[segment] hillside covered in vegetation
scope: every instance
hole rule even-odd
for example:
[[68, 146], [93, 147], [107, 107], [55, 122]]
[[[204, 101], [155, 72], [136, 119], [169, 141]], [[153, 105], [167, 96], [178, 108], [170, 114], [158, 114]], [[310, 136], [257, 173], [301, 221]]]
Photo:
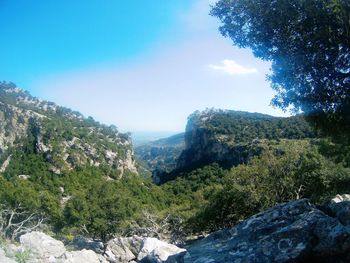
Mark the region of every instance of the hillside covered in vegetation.
[[[139, 178], [134, 159], [132, 144], [129, 135], [120, 133], [115, 126], [107, 126], [99, 123], [90, 117], [86, 118], [79, 113], [50, 102], [40, 100], [10, 83], [2, 82], [0, 87], [0, 206], [4, 209], [0, 219], [0, 227], [6, 237], [17, 238], [21, 233], [17, 231], [16, 225], [26, 222], [25, 229], [29, 229], [39, 223], [44, 223], [53, 231], [60, 233], [80, 234], [84, 233], [93, 237], [105, 239], [121, 229], [125, 230], [128, 222], [141, 217], [142, 209], [157, 209], [162, 206], [162, 194], [160, 190], [154, 188], [152, 184]], [[31, 220], [25, 221], [28, 215], [32, 215]]]
[[275, 117], [258, 113], [238, 112], [240, 111], [208, 109], [202, 112], [198, 111], [189, 116], [185, 134], [185, 146], [178, 159], [174, 170], [170, 172], [158, 170], [154, 172], [154, 180], [158, 183], [162, 183], [173, 179], [180, 173], [184, 171], [189, 171], [213, 163], [218, 163], [221, 167], [230, 168], [249, 161], [253, 157], [261, 154], [264, 142], [272, 140], [315, 138], [315, 133], [302, 116], [295, 116], [287, 118]]
[[[189, 117], [186, 133], [150, 143], [136, 148], [142, 163], [135, 164], [131, 141], [128, 134], [119, 133], [115, 127], [108, 127], [69, 109], [63, 108], [53, 103], [38, 100], [11, 84], [2, 83], [0, 91], [1, 145], [0, 204], [3, 209], [0, 226], [5, 237], [15, 239], [24, 231], [40, 227], [55, 233], [60, 239], [70, 240], [76, 236], [82, 235], [101, 240], [105, 243], [116, 234], [129, 236], [134, 234], [161, 238], [182, 246], [191, 235], [211, 232], [225, 227], [229, 227], [254, 214], [278, 203], [301, 198], [309, 198], [318, 205], [336, 194], [346, 193], [350, 186], [350, 151], [348, 146], [334, 143], [325, 138], [318, 138], [302, 117], [278, 118], [255, 113], [215, 110], [196, 112]], [[166, 178], [158, 187], [150, 179], [137, 174], [135, 167], [158, 171], [163, 169]], [[24, 221], [25, 228], [19, 230], [14, 227]]]
[[190, 233], [209, 232], [231, 226], [253, 214], [279, 203], [302, 198], [309, 198], [319, 205], [337, 194], [343, 194], [347, 192], [350, 186], [350, 151], [349, 146], [334, 143], [325, 138], [320, 138], [307, 123], [302, 116], [283, 118], [254, 113], [210, 109], [202, 112], [196, 112], [189, 117], [185, 136], [185, 146], [176, 163], [176, 168], [168, 173], [155, 168], [153, 172], [153, 180], [160, 185], [172, 202], [168, 210], [182, 219], [185, 232]]

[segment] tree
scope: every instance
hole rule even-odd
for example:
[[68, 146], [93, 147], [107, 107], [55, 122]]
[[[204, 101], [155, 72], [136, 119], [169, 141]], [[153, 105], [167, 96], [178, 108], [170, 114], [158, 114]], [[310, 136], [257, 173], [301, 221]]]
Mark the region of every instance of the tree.
[[104, 249], [106, 249], [106, 242], [110, 239], [122, 228], [123, 223], [134, 215], [139, 207], [135, 203], [129, 196], [126, 196], [121, 192], [117, 182], [97, 181], [92, 183], [85, 193], [77, 193], [66, 205], [64, 213], [68, 226], [76, 226], [93, 238], [99, 238], [104, 244]]
[[325, 134], [350, 142], [350, 5], [350, 1], [345, 0], [221, 0], [212, 8], [211, 15], [218, 17], [223, 24], [220, 28], [220, 32], [226, 37], [231, 38], [235, 45], [244, 48], [251, 48], [256, 57], [272, 62], [271, 73], [268, 77], [277, 93], [271, 103], [285, 110], [290, 108], [295, 112], [305, 112], [310, 121]]
[[24, 209], [20, 203], [14, 208], [0, 204], [0, 234], [13, 240], [24, 234], [28, 233], [37, 229], [41, 227], [45, 219], [42, 215], [34, 213], [28, 211]]
[[342, 166], [331, 161], [318, 152], [318, 147], [312, 143], [306, 140], [298, 140], [294, 141], [284, 140], [274, 147], [268, 147], [263, 151], [261, 155], [253, 158], [246, 164], [242, 164], [232, 168], [229, 174], [224, 177], [222, 186], [209, 193], [209, 202], [203, 204], [198, 213], [193, 216], [189, 221], [189, 225], [195, 231], [214, 231], [223, 228], [232, 227], [240, 221], [258, 212], [280, 203], [303, 198], [308, 198], [317, 204], [321, 204], [329, 200], [338, 193], [347, 193], [350, 183], [350, 169]]

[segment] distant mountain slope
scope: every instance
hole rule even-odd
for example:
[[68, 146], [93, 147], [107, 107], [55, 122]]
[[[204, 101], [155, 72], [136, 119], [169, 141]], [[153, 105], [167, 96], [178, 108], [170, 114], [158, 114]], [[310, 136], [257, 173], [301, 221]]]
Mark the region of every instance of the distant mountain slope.
[[179, 133], [166, 138], [159, 139], [155, 141], [149, 143], [149, 144], [157, 146], [163, 146], [176, 147], [180, 147], [184, 146], [184, 133]]
[[135, 147], [135, 154], [139, 161], [140, 160], [145, 167], [147, 169], [151, 172], [155, 170], [170, 171], [176, 168], [177, 160], [185, 146], [184, 133], [180, 133], [172, 136], [154, 141]]
[[59, 106], [54, 103], [40, 100], [32, 96], [27, 92], [17, 88], [14, 84], [2, 82], [0, 84], [0, 163], [1, 171], [5, 171], [7, 166], [11, 161], [11, 152], [31, 141], [36, 153], [43, 155], [45, 160], [49, 165], [51, 172], [59, 174], [63, 171], [72, 169], [86, 165], [98, 166], [108, 166], [119, 172], [121, 177], [126, 170], [136, 173], [135, 163], [133, 157], [133, 151], [129, 135], [119, 133], [115, 126], [107, 126], [94, 121], [91, 117], [85, 118], [78, 112]]
[[225, 110], [210, 109], [200, 112], [198, 111], [189, 116], [185, 136], [185, 148], [178, 158], [175, 170], [168, 174], [157, 171], [153, 174], [155, 182], [160, 183], [165, 182], [174, 178], [182, 171], [189, 171], [202, 166], [215, 162], [224, 167], [229, 168], [236, 165], [247, 162], [249, 158], [260, 154], [261, 150], [260, 144], [265, 140], [296, 139], [311, 138], [315, 136], [311, 128], [307, 123], [302, 116], [298, 116], [286, 118], [269, 116], [264, 114]]
[[131, 137], [133, 142], [134, 147], [137, 147], [160, 139], [170, 137], [177, 133], [176, 132], [162, 131], [134, 131], [131, 133]]

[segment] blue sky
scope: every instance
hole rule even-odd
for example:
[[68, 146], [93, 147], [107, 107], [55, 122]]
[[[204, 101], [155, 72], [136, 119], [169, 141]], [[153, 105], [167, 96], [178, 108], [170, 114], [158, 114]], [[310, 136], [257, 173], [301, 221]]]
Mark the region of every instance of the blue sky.
[[1, 79], [15, 82], [20, 87], [28, 90], [34, 95], [80, 111], [87, 116], [90, 115], [102, 122], [115, 125], [124, 131], [184, 131], [187, 116], [194, 111], [211, 107], [260, 112], [280, 116], [286, 114], [269, 106], [273, 93], [265, 77], [269, 70], [269, 64], [254, 58], [249, 50], [243, 50], [232, 46], [230, 40], [222, 37], [217, 30], [219, 22], [208, 15], [212, 1], [206, 0], [127, 0], [59, 0], [0, 0], [0, 39], [1, 43], [0, 56], [2, 61], [0, 65]]

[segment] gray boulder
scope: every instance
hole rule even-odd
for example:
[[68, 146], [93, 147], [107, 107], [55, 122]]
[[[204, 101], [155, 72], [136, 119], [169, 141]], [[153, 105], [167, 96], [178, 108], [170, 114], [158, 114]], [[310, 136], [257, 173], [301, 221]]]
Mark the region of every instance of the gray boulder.
[[178, 248], [177, 246], [161, 241], [155, 238], [146, 238], [143, 242], [142, 246], [137, 258], [139, 262], [146, 263], [172, 263], [183, 262], [183, 258], [186, 253], [185, 249]]
[[97, 253], [103, 253], [103, 243], [92, 239], [80, 236], [79, 236], [75, 238], [74, 239], [67, 247], [72, 250], [80, 250], [84, 249], [91, 250]]
[[22, 247], [31, 251], [32, 257], [36, 259], [37, 262], [55, 262], [55, 258], [60, 258], [66, 251], [64, 244], [60, 241], [56, 240], [49, 236], [41, 232], [31, 232], [20, 237], [20, 242]]
[[0, 262], [3, 263], [16, 263], [16, 261], [7, 257], [5, 252], [0, 246]]
[[282, 204], [280, 204], [264, 212], [258, 214], [244, 221], [233, 228], [220, 231], [212, 234], [188, 248], [188, 253], [185, 257], [184, 263], [218, 263], [237, 262], [262, 263], [274, 262], [278, 263], [291, 262], [350, 262], [350, 260], [347, 256], [350, 251], [350, 234], [346, 225], [349, 221], [330, 216], [318, 209], [306, 199], [304, 199]]
[[82, 249], [84, 250], [78, 251], [66, 252], [64, 256], [63, 257], [64, 260], [60, 261], [63, 263], [107, 263], [107, 260], [106, 260], [101, 256], [95, 253], [94, 251], [90, 250]]
[[340, 195], [339, 194], [335, 196], [331, 201], [333, 203], [340, 203], [344, 201], [350, 201], [350, 195], [348, 194], [346, 194]]
[[333, 216], [337, 218], [343, 225], [348, 226], [350, 227], [350, 201], [343, 201], [341, 202], [335, 203], [331, 203], [328, 207], [330, 210]]
[[109, 260], [116, 262], [129, 262], [136, 259], [140, 250], [141, 250], [141, 246], [143, 241], [142, 237], [134, 236], [132, 237], [118, 237], [114, 239], [109, 241], [107, 244], [107, 248], [106, 253]]
[[186, 250], [159, 240], [155, 238], [144, 238], [136, 236], [124, 238], [119, 237], [114, 239], [108, 242], [106, 251], [107, 259], [111, 262], [122, 263], [131, 262], [154, 263], [172, 263], [183, 262], [183, 258], [186, 252]]

